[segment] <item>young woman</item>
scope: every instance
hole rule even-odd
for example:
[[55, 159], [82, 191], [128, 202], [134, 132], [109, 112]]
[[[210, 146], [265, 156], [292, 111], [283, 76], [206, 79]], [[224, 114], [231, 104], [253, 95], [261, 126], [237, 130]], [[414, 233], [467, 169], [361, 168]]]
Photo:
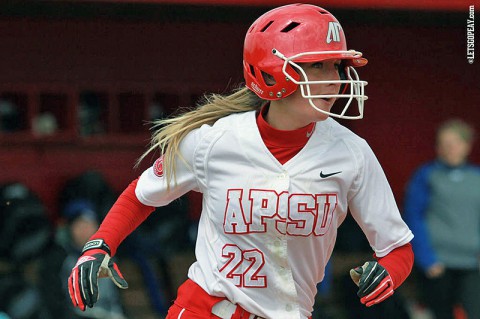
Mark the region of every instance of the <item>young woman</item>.
[[[226, 96], [212, 95], [198, 108], [177, 117], [159, 121], [149, 152], [160, 148], [162, 156], [124, 191], [84, 250], [68, 281], [72, 302], [80, 308], [92, 307], [97, 299], [97, 277], [107, 274], [123, 289], [128, 285], [111, 259], [123, 239], [147, 218], [155, 206], [165, 205], [191, 190], [203, 192], [203, 204], [196, 246], [197, 261], [190, 267], [187, 281], [179, 288], [177, 297], [166, 318], [265, 318], [286, 319], [311, 317], [317, 285], [323, 278], [325, 266], [332, 253], [338, 228], [349, 209], [369, 240], [375, 254], [371, 261], [351, 270], [352, 279], [358, 284], [360, 301], [368, 306], [378, 303], [390, 296], [409, 274], [413, 263], [413, 253], [409, 243], [413, 235], [401, 218], [384, 173], [367, 143], [330, 117], [359, 118], [363, 117], [364, 88], [366, 82], [360, 81], [354, 68], [367, 64], [360, 52], [348, 50], [341, 24], [327, 11], [314, 5], [296, 4], [273, 9], [256, 20], [247, 32], [244, 45], [244, 73], [246, 86]], [[333, 111], [334, 102], [342, 98], [347, 101], [338, 112]], [[347, 110], [353, 101], [358, 103], [358, 112], [352, 114]]]

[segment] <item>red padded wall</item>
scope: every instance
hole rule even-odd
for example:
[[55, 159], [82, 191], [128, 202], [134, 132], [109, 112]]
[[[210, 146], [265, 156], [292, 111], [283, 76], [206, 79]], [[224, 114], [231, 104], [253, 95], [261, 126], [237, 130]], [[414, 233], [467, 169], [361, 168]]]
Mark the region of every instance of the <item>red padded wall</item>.
[[[15, 18], [0, 18], [0, 85], [20, 86], [26, 83], [57, 83], [83, 85], [94, 82], [115, 85], [151, 86], [161, 82], [179, 90], [200, 84], [223, 91], [242, 77], [241, 62], [244, 33], [250, 23], [196, 22], [171, 22], [111, 19], [79, 19]], [[367, 89], [369, 99], [366, 103], [364, 120], [347, 123], [354, 131], [367, 139], [382, 163], [400, 205], [405, 184], [412, 171], [422, 162], [433, 157], [434, 130], [439, 122], [452, 116], [461, 117], [480, 128], [480, 65], [477, 60], [473, 65], [467, 64], [465, 26], [457, 23], [444, 28], [441, 23], [422, 26], [408, 24], [366, 25], [360, 21], [341, 21], [348, 36], [350, 47], [362, 51], [371, 62], [359, 71], [361, 77], [369, 82]], [[5, 141], [0, 147], [1, 182], [17, 179], [24, 181], [40, 194], [55, 215], [57, 193], [65, 180], [89, 168], [100, 169], [119, 192], [140, 172], [132, 169], [135, 160], [145, 148], [145, 139], [136, 144], [83, 147], [67, 144], [27, 144], [14, 146]], [[477, 145], [472, 158], [480, 163], [480, 153]]]

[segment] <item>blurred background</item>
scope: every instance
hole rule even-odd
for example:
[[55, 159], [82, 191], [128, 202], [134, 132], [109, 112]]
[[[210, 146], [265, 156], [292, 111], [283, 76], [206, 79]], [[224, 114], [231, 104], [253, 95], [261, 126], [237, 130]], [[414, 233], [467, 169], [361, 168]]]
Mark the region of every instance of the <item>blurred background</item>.
[[[136, 169], [134, 163], [147, 147], [150, 135], [148, 122], [194, 104], [206, 92], [227, 92], [242, 82], [242, 55], [243, 39], [249, 25], [265, 11], [290, 1], [258, 0], [200, 0], [4, 1], [0, 2], [0, 195], [2, 199], [2, 244], [0, 259], [0, 318], [73, 318], [62, 309], [62, 289], [49, 301], [41, 300], [49, 291], [42, 291], [42, 280], [59, 273], [72, 238], [70, 228], [79, 215], [98, 224], [119, 193], [147, 167], [153, 163], [154, 157], [148, 158]], [[466, 56], [467, 44], [466, 30], [470, 4], [480, 8], [480, 4], [473, 0], [401, 0], [379, 1], [368, 0], [316, 1], [310, 3], [324, 7], [336, 16], [344, 28], [349, 48], [363, 52], [370, 64], [358, 70], [361, 78], [369, 82], [364, 120], [342, 122], [369, 142], [383, 166], [401, 209], [406, 181], [417, 166], [434, 157], [435, 130], [439, 123], [451, 118], [460, 118], [480, 129], [480, 62], [469, 64]], [[162, 318], [190, 264], [194, 260], [193, 247], [201, 197], [190, 193], [166, 209], [165, 213], [134, 233], [117, 257], [124, 259], [121, 268], [132, 288], [121, 292], [119, 299], [122, 314], [91, 314], [90, 318]], [[339, 248], [333, 260], [331, 281], [319, 291], [319, 318], [347, 318], [343, 297], [339, 291], [341, 275], [354, 264], [358, 254], [370, 254], [361, 234], [357, 236], [358, 250], [339, 239]], [[399, 302], [412, 318], [429, 318], [416, 297], [415, 280], [412, 275], [398, 294], [403, 297]], [[470, 160], [480, 163], [480, 149], [475, 147]], [[35, 207], [25, 207], [24, 201], [37, 203]], [[355, 228], [346, 226], [346, 232], [355, 233]], [[55, 278], [48, 281], [50, 288], [54, 286]], [[18, 281], [7, 280], [14, 273]], [[354, 291], [347, 299], [355, 299]]]

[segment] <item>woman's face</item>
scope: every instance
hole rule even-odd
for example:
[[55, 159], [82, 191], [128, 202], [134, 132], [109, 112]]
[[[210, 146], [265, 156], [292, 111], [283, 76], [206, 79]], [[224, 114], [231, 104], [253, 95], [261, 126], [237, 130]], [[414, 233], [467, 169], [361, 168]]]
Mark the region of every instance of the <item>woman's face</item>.
[[437, 153], [440, 159], [441, 159], [447, 164], [451, 166], [457, 166], [465, 162], [470, 152], [471, 148], [471, 144], [465, 141], [456, 131], [452, 130], [445, 130], [439, 133], [437, 141]]
[[[328, 115], [315, 110], [309, 103], [309, 101], [302, 96], [300, 86], [293, 94], [281, 100], [271, 102], [271, 107], [269, 111], [280, 112], [292, 124], [297, 127], [283, 128], [284, 129], [293, 129], [305, 126], [312, 122], [322, 121], [328, 118]], [[332, 59], [319, 62], [307, 63], [299, 64], [304, 70], [309, 81], [321, 81], [340, 80], [339, 70], [341, 61], [337, 59]], [[341, 84], [339, 83], [330, 83], [326, 84], [318, 84], [310, 85], [311, 95], [338, 94]], [[313, 100], [314, 104], [322, 110], [329, 112], [337, 98], [318, 98]], [[302, 76], [301, 80], [305, 80]], [[282, 129], [280, 126], [276, 128]]]

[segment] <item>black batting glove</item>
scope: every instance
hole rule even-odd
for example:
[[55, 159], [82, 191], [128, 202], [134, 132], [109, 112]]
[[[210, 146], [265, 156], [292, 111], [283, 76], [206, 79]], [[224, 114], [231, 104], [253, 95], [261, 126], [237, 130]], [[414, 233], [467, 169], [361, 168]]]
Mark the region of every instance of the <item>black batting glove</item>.
[[360, 298], [361, 303], [366, 305], [368, 307], [381, 302], [394, 294], [394, 284], [391, 277], [383, 266], [375, 261], [368, 261], [362, 266], [350, 270], [350, 275], [352, 279], [359, 288], [357, 294]]
[[84, 311], [88, 305], [91, 309], [98, 300], [98, 278], [108, 277], [120, 288], [124, 289], [128, 288], [128, 284], [123, 277], [116, 263], [111, 260], [109, 247], [100, 239], [95, 239], [86, 243], [82, 251], [82, 254], [73, 268], [68, 280], [69, 295], [74, 306]]

